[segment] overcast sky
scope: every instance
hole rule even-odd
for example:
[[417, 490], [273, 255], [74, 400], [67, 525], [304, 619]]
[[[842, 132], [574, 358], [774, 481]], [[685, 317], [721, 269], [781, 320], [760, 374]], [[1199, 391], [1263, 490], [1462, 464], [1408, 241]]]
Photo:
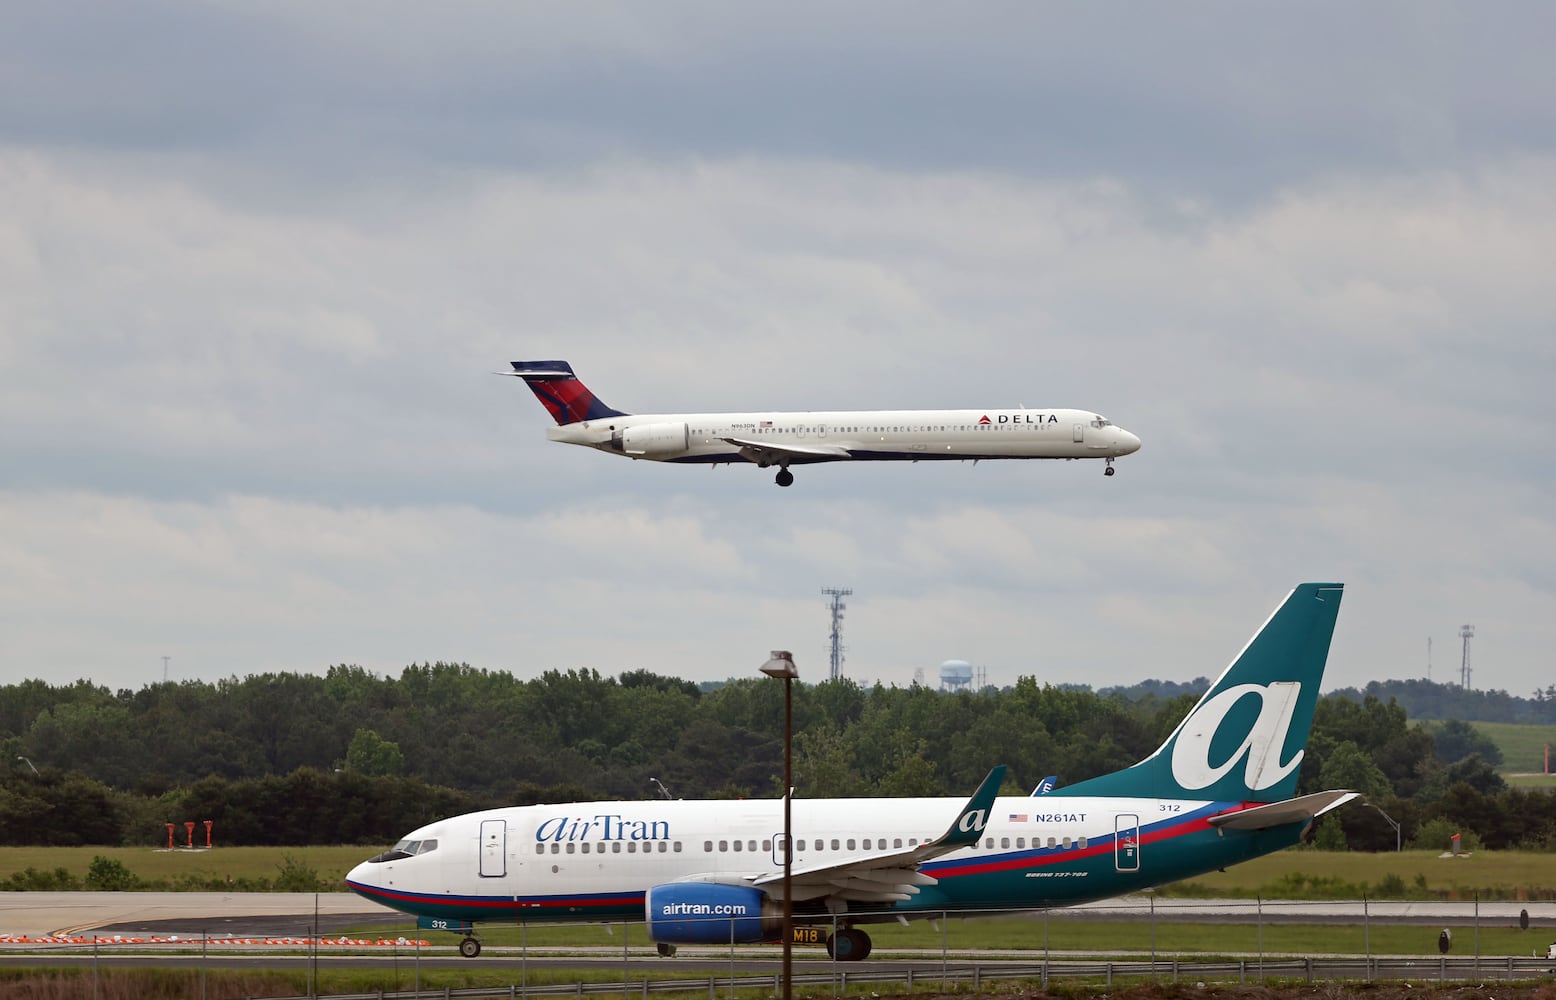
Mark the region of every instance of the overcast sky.
[[[822, 587], [849, 587], [845, 674], [867, 683], [936, 682], [944, 659], [972, 661], [990, 680], [1109, 684], [1216, 674], [1295, 582], [1336, 579], [1348, 585], [1324, 688], [1423, 675], [1458, 680], [1461, 625], [1473, 623], [1473, 686], [1525, 694], [1555, 682], [1556, 322], [1556, 7], [1543, 3], [1184, 4], [228, 2], [0, 5], [0, 659], [7, 684], [34, 677], [135, 689], [164, 677], [203, 680], [351, 663], [394, 676], [409, 662], [459, 661], [529, 677], [551, 668], [648, 669], [701, 681], [754, 675], [772, 648], [792, 648], [804, 679], [826, 677], [829, 622]], [[808, 466], [785, 491], [764, 470], [640, 464], [544, 440], [549, 418], [518, 380], [491, 377], [512, 359], [567, 359], [601, 398], [624, 411], [1064, 406], [1100, 411], [1144, 440], [1110, 480], [1097, 462]]]

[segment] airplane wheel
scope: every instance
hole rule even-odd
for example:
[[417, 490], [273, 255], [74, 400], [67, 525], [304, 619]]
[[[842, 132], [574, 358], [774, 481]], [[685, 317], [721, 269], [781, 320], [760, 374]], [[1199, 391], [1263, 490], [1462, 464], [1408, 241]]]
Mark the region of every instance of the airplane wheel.
[[826, 944], [827, 954], [839, 961], [860, 961], [867, 957], [872, 949], [872, 942], [865, 932], [855, 929], [844, 929], [829, 937]]
[[1114, 475], [1116, 471], [1114, 467], [1110, 466], [1105, 468], [1104, 475], [1110, 477]]
[[777, 485], [781, 487], [789, 487], [794, 481], [794, 477], [793, 473], [786, 469], [781, 469], [775, 478]]
[[464, 937], [459, 944], [459, 950], [461, 955], [466, 958], [475, 958], [481, 953], [481, 945], [478, 939], [474, 937]]
[[673, 957], [676, 953], [676, 946], [663, 942], [657, 942], [656, 947], [658, 955], [665, 958]]

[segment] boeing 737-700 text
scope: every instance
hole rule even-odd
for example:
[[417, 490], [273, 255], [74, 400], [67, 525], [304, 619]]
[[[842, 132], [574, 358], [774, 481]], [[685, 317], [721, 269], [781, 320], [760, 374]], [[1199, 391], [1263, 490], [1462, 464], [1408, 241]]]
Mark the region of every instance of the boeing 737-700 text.
[[[1297, 782], [1342, 593], [1340, 584], [1306, 583], [1293, 590], [1157, 751], [1131, 767], [1032, 796], [998, 797], [1006, 767], [995, 767], [969, 799], [921, 798], [804, 799], [802, 786], [792, 801], [791, 916], [798, 931], [826, 937], [827, 950], [840, 960], [862, 959], [872, 947], [861, 925], [951, 912], [1038, 909], [1101, 899], [1212, 871], [1296, 844], [1318, 816], [1356, 797], [1350, 790], [1296, 795]], [[475, 923], [641, 920], [664, 953], [678, 944], [770, 941], [782, 935], [785, 846], [783, 800], [745, 800], [596, 802], [500, 808], [430, 823], [348, 873], [348, 886], [367, 898], [418, 916], [421, 926], [463, 932], [462, 954], [479, 954]]]
[[795, 479], [788, 466], [837, 461], [892, 461], [1038, 459], [1104, 459], [1106, 476], [1114, 475], [1113, 460], [1139, 449], [1141, 439], [1093, 412], [1068, 409], [923, 410], [661, 414], [629, 414], [608, 407], [578, 379], [567, 361], [511, 361], [513, 371], [501, 373], [524, 379], [558, 424], [548, 430], [548, 439], [646, 460], [680, 463], [715, 464], [749, 461], [763, 468], [777, 466], [776, 484], [787, 488]]

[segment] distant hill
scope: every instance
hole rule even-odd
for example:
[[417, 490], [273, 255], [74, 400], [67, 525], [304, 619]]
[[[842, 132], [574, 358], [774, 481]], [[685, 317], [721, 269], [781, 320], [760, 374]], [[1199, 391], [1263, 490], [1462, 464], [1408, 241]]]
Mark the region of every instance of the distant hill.
[[[1456, 684], [1440, 683], [1422, 679], [1374, 681], [1359, 689], [1354, 687], [1338, 688], [1326, 693], [1326, 697], [1341, 697], [1360, 703], [1369, 695], [1385, 703], [1393, 698], [1412, 720], [1459, 720], [1469, 722], [1504, 723], [1527, 725], [1556, 725], [1556, 686], [1533, 692], [1531, 698], [1519, 697], [1502, 690], [1467, 690]], [[1132, 702], [1156, 699], [1167, 700], [1186, 694], [1198, 695], [1209, 689], [1210, 681], [1203, 676], [1186, 683], [1153, 679], [1126, 686], [1120, 685], [1099, 688], [1095, 692], [1103, 698], [1117, 696]]]
[[1533, 724], [1556, 724], [1556, 686], [1533, 692], [1534, 697], [1526, 698], [1514, 696], [1505, 691], [1465, 689], [1456, 684], [1446, 684], [1423, 679], [1372, 681], [1364, 689], [1342, 688], [1329, 692], [1328, 696], [1344, 697], [1359, 702], [1371, 695], [1385, 702], [1392, 698], [1403, 708], [1411, 719], [1445, 720], [1454, 719], [1470, 722]]
[[1201, 695], [1209, 689], [1211, 681], [1202, 675], [1187, 683], [1150, 679], [1128, 686], [1117, 685], [1098, 689], [1096, 693], [1105, 698], [1116, 694], [1130, 701], [1139, 701], [1150, 698], [1166, 700], [1178, 697], [1185, 694]]

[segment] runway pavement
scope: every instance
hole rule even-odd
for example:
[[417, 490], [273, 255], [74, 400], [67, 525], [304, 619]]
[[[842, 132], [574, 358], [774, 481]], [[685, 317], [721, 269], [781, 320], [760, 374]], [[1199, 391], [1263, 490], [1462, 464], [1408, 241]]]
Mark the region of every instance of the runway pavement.
[[317, 912], [321, 932], [350, 925], [377, 924], [407, 928], [415, 927], [413, 918], [350, 893], [194, 893], [172, 892], [0, 892], [0, 935], [33, 936], [112, 929], [118, 931], [177, 926], [186, 930], [241, 934], [300, 934], [312, 927]]

